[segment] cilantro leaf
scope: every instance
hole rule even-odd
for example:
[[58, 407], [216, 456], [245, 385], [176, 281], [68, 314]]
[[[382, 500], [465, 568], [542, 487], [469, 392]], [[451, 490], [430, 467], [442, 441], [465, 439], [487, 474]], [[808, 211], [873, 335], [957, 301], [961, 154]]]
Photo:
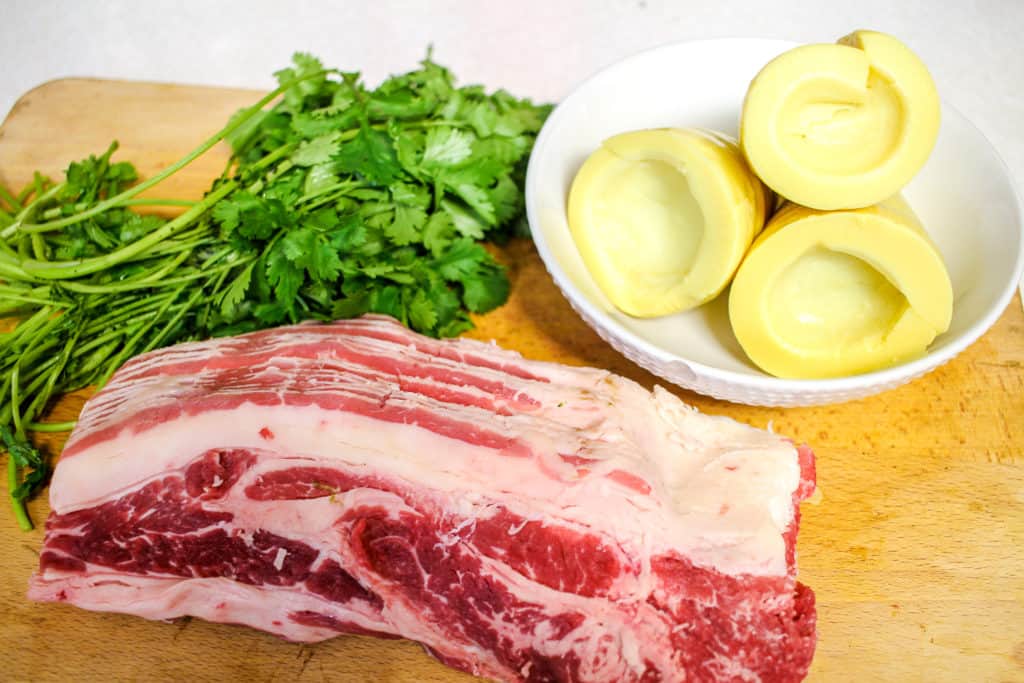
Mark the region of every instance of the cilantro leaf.
[[425, 211], [417, 207], [399, 204], [395, 208], [392, 222], [385, 229], [388, 238], [396, 245], [403, 246], [420, 241], [423, 227], [428, 219]]
[[312, 166], [305, 176], [302, 192], [304, 197], [312, 197], [338, 185], [340, 181], [338, 174], [337, 164], [331, 162], [327, 162]]
[[419, 130], [403, 130], [392, 136], [395, 141], [396, 156], [400, 164], [409, 175], [419, 178], [422, 174], [421, 167], [425, 144], [425, 135]]
[[33, 447], [28, 441], [17, 438], [7, 426], [0, 424], [0, 440], [9, 456], [19, 469], [28, 469], [22, 480], [9, 494], [14, 500], [21, 501], [27, 500], [48, 478], [50, 470], [49, 464], [43, 457], [39, 450]]
[[426, 292], [421, 289], [417, 289], [412, 296], [408, 304], [409, 319], [410, 323], [415, 330], [428, 331], [433, 329], [437, 323], [438, 319], [438, 313]]
[[369, 301], [369, 311], [391, 316], [405, 323], [406, 319], [405, 311], [401, 299], [401, 291], [397, 285], [386, 285], [385, 286], [373, 289], [370, 294]]
[[396, 203], [422, 209], [426, 209], [429, 205], [431, 200], [431, 196], [428, 189], [420, 185], [408, 183], [396, 182], [390, 186], [391, 199]]
[[9, 428], [0, 424], [0, 437], [6, 450], [9, 455], [15, 462], [18, 467], [33, 467], [39, 465], [43, 462], [42, 458], [38, 450], [34, 448], [26, 441], [16, 438]]
[[[58, 192], [58, 197], [72, 204], [94, 202], [117, 194], [121, 188], [137, 179], [137, 174], [133, 165], [127, 162], [111, 163], [111, 157], [118, 147], [118, 143], [114, 140], [103, 155], [98, 156], [90, 155], [88, 158], [73, 162], [67, 168], [65, 174], [65, 182]], [[43, 177], [37, 175], [38, 180]]]
[[288, 248], [282, 244], [283, 240], [275, 245], [265, 257], [265, 267], [267, 278], [273, 289], [278, 302], [287, 310], [291, 310], [294, 305], [297, 294], [303, 282], [303, 268], [292, 261], [288, 256]]
[[330, 133], [317, 136], [311, 140], [303, 141], [290, 158], [296, 166], [313, 166], [329, 162], [336, 153], [340, 150], [341, 144], [336, 133]]
[[311, 227], [305, 227], [287, 232], [278, 244], [281, 251], [284, 255], [295, 267], [304, 269], [314, 281], [332, 281], [336, 279], [341, 270], [341, 262], [337, 252], [324, 236]]
[[487, 191], [481, 187], [475, 184], [466, 182], [460, 182], [452, 186], [454, 193], [464, 200], [487, 224], [492, 225], [496, 224], [496, 217], [495, 208]]
[[[305, 171], [301, 169], [290, 169], [277, 177], [263, 192], [263, 198], [270, 200], [277, 200], [277, 204], [270, 210], [283, 212], [288, 216], [288, 207], [294, 205], [302, 195], [305, 176]], [[289, 224], [293, 221], [288, 220], [284, 225]]]
[[425, 169], [440, 169], [446, 167], [455, 166], [468, 159], [472, 152], [473, 136], [458, 129], [452, 128], [435, 127], [430, 129], [426, 135], [421, 164]]
[[384, 91], [390, 83], [386, 81], [377, 92], [373, 93], [366, 105], [367, 112], [370, 118], [376, 120], [389, 118], [412, 119], [429, 114], [436, 104], [434, 100], [420, 96], [410, 88], [403, 88]]
[[522, 213], [524, 206], [523, 195], [515, 181], [507, 174], [497, 180], [495, 185], [487, 190], [490, 203], [494, 208], [494, 219], [497, 224], [504, 224]]
[[329, 231], [339, 226], [341, 221], [337, 212], [328, 206], [314, 211], [307, 215], [305, 223], [321, 231]]
[[367, 125], [363, 125], [356, 136], [342, 146], [335, 158], [339, 165], [340, 169], [361, 177], [373, 184], [385, 186], [397, 179], [402, 170], [390, 137], [386, 133], [372, 129]]
[[306, 268], [312, 278], [321, 282], [330, 282], [336, 280], [341, 271], [341, 261], [337, 251], [332, 248], [329, 243], [318, 237]]
[[308, 262], [309, 255], [315, 247], [316, 239], [316, 233], [311, 228], [303, 228], [287, 232], [279, 243], [281, 250], [288, 260], [298, 265], [303, 266]]
[[445, 211], [440, 211], [430, 215], [424, 227], [422, 234], [423, 243], [427, 250], [435, 257], [439, 256], [452, 242], [456, 237], [456, 232], [453, 220], [450, 214]]
[[309, 112], [302, 112], [295, 114], [291, 117], [290, 124], [293, 131], [303, 138], [310, 139], [334, 132], [344, 131], [356, 123], [359, 113], [358, 108], [351, 106], [352, 99], [344, 100], [345, 94], [340, 91], [334, 95], [332, 104]]
[[122, 244], [126, 244], [132, 242], [162, 226], [166, 221], [162, 217], [150, 214], [143, 215], [131, 213], [124, 219], [119, 228], [117, 240]]
[[505, 302], [508, 296], [510, 286], [503, 266], [497, 263], [481, 244], [467, 238], [462, 238], [453, 243], [449, 249], [435, 259], [434, 266], [444, 279], [461, 284], [463, 288], [462, 301], [469, 311], [480, 313], [491, 310]]
[[385, 226], [385, 233], [394, 244], [402, 246], [421, 241], [422, 231], [427, 220], [427, 208], [430, 203], [430, 196], [428, 191], [423, 187], [406, 183], [396, 182], [390, 188], [390, 194], [394, 209], [391, 222]]
[[243, 301], [250, 284], [254, 267], [254, 262], [246, 266], [223, 292], [220, 299], [220, 310], [224, 315], [229, 316], [233, 314], [238, 304]]
[[362, 290], [350, 296], [335, 300], [332, 307], [331, 312], [332, 317], [340, 319], [348, 319], [362, 315], [370, 310], [370, 296], [368, 290]]
[[284, 96], [284, 102], [290, 109], [298, 111], [302, 109], [308, 96], [316, 96], [322, 89], [326, 81], [326, 74], [321, 73], [324, 69], [322, 63], [315, 57], [306, 53], [296, 52], [292, 58], [293, 66], [278, 71], [274, 74], [280, 85], [284, 86], [298, 79], [305, 79], [296, 83], [287, 89]]
[[501, 305], [507, 300], [510, 288], [510, 283], [503, 269], [495, 264], [481, 264], [472, 277], [464, 278], [462, 282], [464, 289], [463, 300], [467, 309], [475, 313], [483, 313], [491, 310]]
[[460, 166], [443, 170], [438, 176], [441, 181], [450, 186], [454, 187], [460, 185], [474, 185], [482, 187], [489, 187], [501, 175], [509, 172], [509, 165], [494, 158], [474, 153], [473, 158]]
[[488, 138], [494, 134], [499, 117], [495, 107], [491, 103], [484, 101], [479, 101], [468, 104], [460, 114], [473, 128], [479, 138]]
[[227, 236], [237, 228], [240, 222], [241, 214], [241, 209], [239, 203], [233, 200], [222, 200], [215, 205], [211, 211], [213, 218], [221, 224], [223, 236]]
[[290, 225], [293, 219], [279, 200], [262, 198], [245, 191], [240, 191], [233, 194], [230, 198], [222, 200], [216, 204], [211, 212], [213, 217], [221, 226], [222, 236], [226, 238], [237, 232], [242, 237], [260, 240], [269, 238], [278, 228]]
[[265, 326], [271, 326], [280, 324], [288, 319], [293, 307], [280, 301], [273, 302], [265, 302], [257, 304], [253, 309], [253, 315]]
[[491, 257], [480, 244], [470, 239], [462, 238], [457, 241], [444, 253], [433, 260], [433, 265], [442, 277], [451, 281], [460, 281], [476, 272], [481, 262], [489, 261]]
[[368, 236], [365, 226], [357, 216], [347, 216], [345, 220], [341, 221], [337, 226], [329, 230], [326, 235], [329, 244], [339, 253], [347, 253], [355, 251], [367, 243]]
[[473, 148], [474, 157], [493, 160], [504, 166], [503, 172], [524, 157], [531, 145], [531, 139], [526, 135], [519, 135], [511, 137], [492, 137], [475, 140]]
[[457, 232], [462, 236], [481, 240], [489, 227], [486, 222], [465, 207], [456, 202], [446, 199], [441, 202], [442, 210], [447, 214]]

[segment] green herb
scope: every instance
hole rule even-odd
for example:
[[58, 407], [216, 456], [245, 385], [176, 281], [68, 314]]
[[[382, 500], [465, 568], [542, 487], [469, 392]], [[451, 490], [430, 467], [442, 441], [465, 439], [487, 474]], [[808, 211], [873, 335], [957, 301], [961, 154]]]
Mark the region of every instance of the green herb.
[[[476, 86], [457, 88], [449, 71], [427, 59], [415, 71], [388, 79], [376, 89], [367, 89], [356, 74], [325, 69], [316, 58], [298, 53], [291, 67], [276, 73], [280, 86], [250, 108], [241, 111], [220, 131], [159, 175], [140, 183], [131, 163], [113, 161], [116, 143], [100, 155], [71, 164], [60, 184], [39, 176], [18, 196], [0, 187], [0, 315], [18, 317], [17, 327], [0, 337], [0, 432], [8, 458], [8, 487], [20, 526], [31, 528], [23, 503], [46, 484], [48, 461], [28, 443], [26, 431], [56, 431], [72, 425], [36, 423], [54, 396], [90, 385], [102, 385], [125, 360], [138, 353], [185, 340], [233, 334], [284, 323], [384, 312], [425, 335], [454, 336], [472, 327], [470, 313], [483, 313], [505, 302], [509, 286], [504, 270], [480, 241], [504, 239], [521, 224], [523, 177], [527, 155], [549, 109], [501, 92], [488, 93]], [[138, 198], [222, 140], [227, 140], [235, 151], [230, 165], [200, 200]], [[172, 220], [131, 210], [144, 203], [184, 209]]]

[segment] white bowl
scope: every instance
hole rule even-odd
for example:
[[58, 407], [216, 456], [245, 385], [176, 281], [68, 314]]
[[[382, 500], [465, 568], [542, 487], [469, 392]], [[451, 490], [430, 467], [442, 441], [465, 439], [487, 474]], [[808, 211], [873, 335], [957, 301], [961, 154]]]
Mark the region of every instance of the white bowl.
[[529, 164], [526, 185], [526, 207], [534, 241], [549, 272], [575, 310], [619, 352], [655, 374], [682, 387], [717, 398], [754, 405], [792, 406], [842, 402], [899, 386], [948, 361], [973, 342], [996, 321], [1011, 299], [1024, 265], [1022, 209], [1006, 167], [982, 133], [954, 109], [944, 104], [941, 132], [929, 161], [904, 192], [946, 259], [954, 290], [954, 311], [950, 329], [934, 341], [925, 357], [873, 373], [828, 380], [789, 380], [772, 377], [757, 369], [746, 357], [729, 328], [726, 294], [695, 310], [656, 319], [635, 319], [615, 309], [592, 280], [575, 246], [567, 224], [566, 201], [571, 182], [585, 158], [612, 134], [636, 129], [671, 126], [702, 126], [736, 135], [741, 104], [750, 79], [771, 59], [795, 44], [776, 40], [726, 39], [671, 44], [635, 55], [604, 69], [583, 83], [554, 110], [538, 137]]

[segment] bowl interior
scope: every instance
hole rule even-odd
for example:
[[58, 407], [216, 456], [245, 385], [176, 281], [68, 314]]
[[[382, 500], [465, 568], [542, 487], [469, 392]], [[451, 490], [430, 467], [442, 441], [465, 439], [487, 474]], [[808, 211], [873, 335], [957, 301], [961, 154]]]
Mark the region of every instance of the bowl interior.
[[[634, 129], [671, 126], [712, 128], [736, 136], [741, 104], [748, 84], [767, 61], [795, 44], [783, 41], [751, 39], [729, 39], [672, 44], [638, 54], [603, 70], [577, 88], [551, 115], [534, 148], [527, 177], [527, 205], [532, 234], [547, 268], [567, 296], [592, 317], [600, 317], [612, 334], [639, 351], [663, 359], [683, 359], [696, 371], [742, 382], [783, 381], [768, 377], [749, 362], [732, 333], [727, 314], [727, 292], [699, 309], [655, 319], [635, 319], [616, 310], [601, 292], [586, 270], [568, 229], [565, 205], [571, 182], [586, 157], [609, 135]], [[1006, 168], [984, 136], [960, 114], [944, 104], [939, 139], [929, 161], [903, 192], [945, 257], [954, 289], [954, 310], [951, 328], [934, 342], [927, 356], [941, 360], [958, 353], [993, 323], [1005, 307], [1020, 276], [1022, 247], [1021, 210]], [[787, 381], [793, 385], [812, 385], [826, 380]]]

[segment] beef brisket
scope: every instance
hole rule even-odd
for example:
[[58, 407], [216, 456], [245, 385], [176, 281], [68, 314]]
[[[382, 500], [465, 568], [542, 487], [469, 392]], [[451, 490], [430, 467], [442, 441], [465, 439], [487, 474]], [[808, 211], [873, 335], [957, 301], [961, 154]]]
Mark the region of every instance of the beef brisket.
[[187, 615], [259, 628], [296, 641], [317, 641], [348, 632], [415, 639], [447, 665], [494, 679], [542, 681], [789, 681], [804, 677], [815, 648], [814, 594], [794, 578], [798, 503], [814, 489], [813, 455], [784, 438], [725, 418], [702, 415], [659, 387], [652, 391], [605, 371], [529, 361], [499, 347], [469, 340], [437, 341], [413, 334], [389, 318], [369, 316], [330, 324], [306, 324], [161, 349], [132, 359], [88, 402], [56, 468], [50, 492], [52, 512], [30, 598], [161, 619]]

